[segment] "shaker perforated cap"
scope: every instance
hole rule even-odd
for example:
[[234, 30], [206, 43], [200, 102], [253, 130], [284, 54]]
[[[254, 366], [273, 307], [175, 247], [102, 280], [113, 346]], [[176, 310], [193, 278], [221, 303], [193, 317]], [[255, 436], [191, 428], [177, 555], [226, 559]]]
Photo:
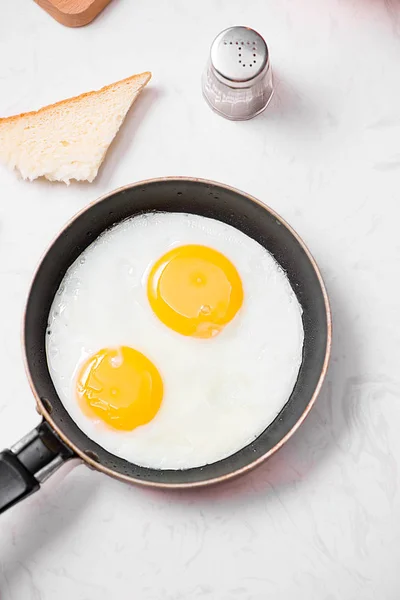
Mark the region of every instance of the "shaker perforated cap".
[[262, 112], [268, 106], [273, 94], [273, 80], [268, 49], [265, 41], [261, 35], [252, 29], [240, 26], [236, 26], [223, 31], [217, 36], [212, 44], [210, 54], [202, 78], [202, 89], [204, 97], [211, 108], [220, 115], [232, 120], [243, 120], [252, 118]]
[[227, 82], [233, 87], [235, 87], [235, 83], [240, 87], [245, 83], [250, 81], [262, 73], [268, 65], [268, 50], [266, 42], [261, 35], [252, 29], [240, 26], [235, 26], [222, 31], [215, 39], [212, 45], [210, 55], [211, 63], [219, 77]]

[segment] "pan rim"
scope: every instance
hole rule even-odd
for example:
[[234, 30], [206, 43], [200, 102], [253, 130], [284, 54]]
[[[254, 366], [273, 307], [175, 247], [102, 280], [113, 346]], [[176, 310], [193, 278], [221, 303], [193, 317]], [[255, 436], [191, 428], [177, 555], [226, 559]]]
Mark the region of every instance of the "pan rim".
[[[282, 447], [294, 434], [304, 421], [313, 407], [320, 392], [327, 373], [331, 353], [332, 341], [332, 317], [329, 299], [323, 277], [313, 256], [304, 241], [291, 226], [273, 209], [253, 196], [234, 187], [226, 184], [202, 178], [179, 176], [169, 176], [148, 179], [124, 185], [101, 196], [88, 204], [69, 219], [53, 238], [43, 253], [32, 277], [23, 314], [23, 322], [21, 335], [24, 366], [28, 381], [35, 399], [38, 413], [45, 419], [60, 438], [81, 460], [91, 468], [124, 482], [148, 487], [168, 489], [182, 489], [204, 487], [227, 481], [246, 473], [260, 465]], [[261, 207], [272, 215], [294, 237], [305, 253], [317, 277], [324, 303], [326, 319], [327, 335], [324, 359], [319, 377], [313, 393], [302, 414], [290, 430], [275, 445], [262, 455], [245, 465], [222, 475], [199, 481], [173, 483], [142, 480], [133, 476], [117, 472], [95, 460], [73, 443], [54, 421], [40, 397], [35, 386], [28, 362], [26, 343], [26, 313], [34, 282], [45, 258], [55, 243], [68, 227], [94, 206], [118, 193], [126, 190], [168, 181], [182, 181], [199, 183], [209, 186], [215, 186], [240, 195]]]

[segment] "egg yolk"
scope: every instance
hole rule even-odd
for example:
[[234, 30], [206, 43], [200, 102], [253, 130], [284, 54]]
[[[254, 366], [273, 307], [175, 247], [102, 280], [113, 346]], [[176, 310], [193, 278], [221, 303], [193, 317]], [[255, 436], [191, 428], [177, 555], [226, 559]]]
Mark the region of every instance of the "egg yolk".
[[159, 410], [163, 395], [163, 384], [160, 374], [152, 362], [146, 356], [132, 348], [124, 346], [113, 349], [107, 348], [101, 350], [87, 359], [78, 373], [76, 390], [82, 411], [89, 416], [99, 418], [108, 425], [119, 430], [131, 430], [152, 420]]
[[234, 265], [221, 253], [211, 248], [200, 245], [185, 245], [171, 250], [161, 257], [152, 268], [148, 281], [148, 299], [155, 314], [166, 326], [183, 335], [201, 338], [211, 338], [218, 334], [234, 317], [243, 303], [243, 291], [241, 279]]

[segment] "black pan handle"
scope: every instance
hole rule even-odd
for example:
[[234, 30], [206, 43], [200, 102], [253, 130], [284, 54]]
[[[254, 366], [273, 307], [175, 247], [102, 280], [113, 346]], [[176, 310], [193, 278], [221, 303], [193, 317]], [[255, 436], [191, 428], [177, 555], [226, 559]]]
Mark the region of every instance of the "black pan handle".
[[67, 460], [74, 457], [74, 453], [62, 442], [46, 422], [42, 420], [42, 423], [9, 449], [0, 453], [0, 513], [1, 513], [39, 489], [40, 485]]

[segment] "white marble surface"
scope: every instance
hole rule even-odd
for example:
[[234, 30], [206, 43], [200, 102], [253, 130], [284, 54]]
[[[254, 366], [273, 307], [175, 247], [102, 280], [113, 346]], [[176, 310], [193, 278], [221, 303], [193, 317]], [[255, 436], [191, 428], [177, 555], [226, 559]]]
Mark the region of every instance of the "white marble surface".
[[[96, 197], [130, 181], [164, 175], [193, 175], [219, 180], [253, 193], [279, 211], [303, 236], [321, 265], [331, 297], [335, 327], [333, 357], [327, 384], [314, 410], [294, 438], [269, 462], [249, 476], [219, 488], [189, 493], [164, 493], [128, 487], [80, 466], [58, 472], [39, 493], [0, 517], [0, 600], [199, 600], [294, 600], [398, 600], [400, 593], [400, 503], [398, 463], [400, 459], [399, 325], [400, 69], [400, 6], [397, 0], [280, 0], [220, 0], [184, 1], [114, 0], [100, 18], [86, 29], [68, 30], [53, 22], [32, 0], [2, 1], [0, 25], [0, 115], [16, 114], [149, 68], [154, 72], [153, 81], [129, 116], [96, 181], [90, 185], [53, 185], [46, 182], [25, 183], [0, 169], [0, 363], [1, 369], [0, 446], [11, 444], [39, 421], [21, 363], [20, 320], [31, 276], [44, 247], [69, 217]], [[268, 111], [253, 121], [235, 124], [212, 114], [202, 99], [198, 83], [213, 35], [233, 24], [247, 24], [260, 30], [268, 41], [278, 84], [276, 96]]]

